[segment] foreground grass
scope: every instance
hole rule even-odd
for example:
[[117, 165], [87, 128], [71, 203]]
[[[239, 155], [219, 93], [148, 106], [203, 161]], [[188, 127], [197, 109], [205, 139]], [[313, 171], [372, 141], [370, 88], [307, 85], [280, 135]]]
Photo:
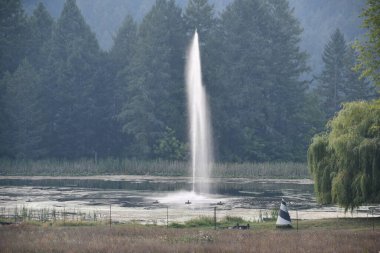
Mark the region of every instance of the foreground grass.
[[[0, 175], [5, 176], [85, 176], [110, 174], [117, 175], [141, 175], [164, 176], [190, 176], [190, 166], [188, 162], [155, 160], [157, 161], [142, 161], [123, 159], [116, 159], [110, 158], [99, 160], [95, 162], [91, 159], [83, 159], [74, 161], [62, 160], [40, 160], [36, 161], [30, 160], [18, 160], [0, 159]], [[213, 170], [212, 177], [221, 177], [236, 178], [240, 177], [249, 178], [311, 178], [306, 163], [282, 162], [273, 162], [271, 163], [215, 163]]]
[[[378, 252], [380, 248], [380, 230], [372, 231], [372, 227], [361, 225], [366, 219], [339, 219], [340, 227], [333, 225], [335, 220], [302, 221], [299, 231], [295, 229], [285, 230], [274, 229], [274, 222], [266, 222], [253, 225], [251, 230], [235, 230], [203, 228], [169, 228], [158, 226], [144, 226], [135, 224], [123, 225], [113, 225], [111, 228], [105, 225], [89, 226], [51, 226], [47, 224], [38, 225], [24, 224], [5, 226], [0, 226], [0, 238], [1, 252]], [[377, 227], [380, 221], [376, 219]]]

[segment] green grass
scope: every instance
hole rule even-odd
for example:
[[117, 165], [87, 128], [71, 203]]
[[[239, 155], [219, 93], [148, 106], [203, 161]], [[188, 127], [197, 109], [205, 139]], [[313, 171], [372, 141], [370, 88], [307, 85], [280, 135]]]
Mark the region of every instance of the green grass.
[[[342, 230], [346, 229], [357, 230], [368, 230], [372, 229], [373, 224], [375, 228], [380, 228], [380, 217], [371, 218], [337, 218], [327, 219], [305, 220], [298, 220], [298, 230], [316, 230], [325, 229]], [[220, 229], [231, 227], [237, 224], [242, 225], [250, 224], [250, 228], [256, 230], [271, 230], [276, 229], [276, 220], [270, 220], [262, 222], [254, 222], [245, 220], [240, 217], [235, 217], [227, 216], [217, 221], [217, 228]], [[184, 223], [171, 223], [168, 227], [177, 228], [214, 228], [214, 221], [213, 217], [204, 217], [203, 216], [190, 220]], [[293, 229], [297, 230], [297, 220], [293, 220], [292, 223]]]
[[[298, 230], [319, 230], [323, 229], [334, 230], [343, 230], [347, 229], [354, 230], [371, 230], [374, 226], [375, 230], [380, 228], [380, 217], [371, 217], [367, 218], [335, 218], [327, 219], [305, 220], [298, 220]], [[109, 226], [109, 219], [95, 221], [91, 220], [70, 219], [64, 220], [60, 219], [43, 221], [30, 219], [23, 219], [19, 216], [16, 221], [15, 218], [0, 217], [0, 223], [23, 224], [41, 226], [75, 227], [78, 226], [99, 226], [97, 227]], [[260, 222], [254, 222], [246, 220], [240, 217], [232, 216], [226, 216], [217, 220], [216, 225], [217, 229], [225, 229], [237, 225], [245, 225], [249, 224], [251, 229], [256, 230], [276, 230], [276, 220], [272, 219]], [[169, 224], [169, 228], [175, 228], [186, 229], [191, 228], [210, 229], [214, 229], [214, 218], [211, 216], [199, 216], [183, 223], [173, 222]], [[133, 221], [125, 223], [113, 222], [111, 226], [125, 226], [152, 227], [151, 225], [144, 225]], [[297, 229], [297, 220], [293, 219], [292, 223], [293, 229]], [[155, 225], [153, 227], [164, 227], [167, 225]]]
[[[93, 159], [83, 159], [74, 161], [49, 159], [45, 160], [18, 160], [0, 159], [0, 176], [81, 176], [104, 175], [140, 175], [163, 176], [190, 176], [190, 166], [188, 162], [178, 161], [166, 161], [162, 160], [148, 161], [144, 161], [108, 158], [99, 160], [95, 163]], [[214, 164], [212, 172], [212, 177], [240, 178], [311, 178], [306, 163], [280, 162], [268, 163], [218, 163]]]

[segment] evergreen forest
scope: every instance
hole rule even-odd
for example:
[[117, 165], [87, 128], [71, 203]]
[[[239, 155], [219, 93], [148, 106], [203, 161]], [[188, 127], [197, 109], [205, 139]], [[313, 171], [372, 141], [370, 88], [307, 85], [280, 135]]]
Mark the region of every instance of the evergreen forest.
[[27, 12], [21, 0], [0, 0], [0, 158], [15, 159], [61, 159], [74, 160], [84, 158], [124, 158], [140, 160], [189, 160], [188, 127], [184, 74], [187, 47], [196, 28], [201, 40], [203, 80], [210, 100], [215, 154], [216, 160], [225, 162], [306, 161], [308, 147], [314, 135], [324, 130], [327, 122], [340, 110], [345, 102], [375, 99], [378, 95], [372, 81], [353, 69], [359, 64], [358, 51], [338, 26], [330, 35], [320, 56], [321, 64], [316, 71], [310, 63], [310, 53], [300, 48], [304, 30], [287, 0], [233, 0], [223, 9], [206, 0], [190, 0], [180, 6], [175, 0], [156, 0], [140, 19], [126, 13], [109, 49], [100, 48], [98, 38], [87, 22], [75, 0], [66, 0], [57, 18], [51, 14], [43, 3], [37, 3], [31, 12]]

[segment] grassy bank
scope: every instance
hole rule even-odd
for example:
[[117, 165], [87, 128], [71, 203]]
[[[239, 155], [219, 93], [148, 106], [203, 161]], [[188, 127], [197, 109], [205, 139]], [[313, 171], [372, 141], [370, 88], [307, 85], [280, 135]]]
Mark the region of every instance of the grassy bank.
[[[60, 226], [23, 224], [4, 226], [0, 226], [0, 243], [2, 252], [376, 252], [380, 249], [379, 232], [378, 228], [380, 220], [376, 219], [375, 231], [372, 231], [372, 227], [364, 226], [366, 219], [330, 219], [332, 220], [300, 221], [300, 229], [280, 230], [274, 228], [274, 222], [267, 222], [255, 224], [248, 230], [213, 229], [209, 227], [185, 228], [180, 229], [176, 228], [157, 226], [146, 226], [134, 224], [108, 226], [104, 225], [90, 226]], [[342, 225], [339, 227], [334, 226], [338, 221]]]
[[[18, 160], [0, 159], [0, 175], [5, 176], [73, 176], [110, 175], [141, 175], [164, 176], [190, 176], [190, 166], [188, 162], [155, 160], [157, 161], [142, 161], [123, 159], [113, 159], [104, 159], [96, 161], [89, 159], [83, 159], [74, 161], [60, 160], [40, 160], [36, 161], [30, 160]], [[236, 178], [240, 177], [249, 178], [309, 178], [310, 174], [305, 163], [282, 162], [275, 162], [271, 163], [215, 163], [212, 175], [214, 177], [221, 177]]]
[[[168, 228], [187, 229], [194, 228], [210, 230], [211, 229], [223, 230], [238, 225], [245, 226], [249, 223], [249, 229], [261, 231], [264, 230], [276, 230], [276, 222], [277, 216], [272, 216], [262, 221], [252, 221], [244, 220], [243, 218], [234, 216], [226, 216], [218, 218], [215, 225], [214, 217], [208, 216], [199, 216], [199, 217], [191, 219], [182, 223], [173, 222], [169, 222]], [[292, 222], [293, 230], [297, 230], [301, 231], [306, 230], [380, 230], [380, 217], [372, 217], [370, 216], [366, 218], [334, 218], [307, 220], [299, 220], [293, 219]], [[109, 218], [103, 219], [88, 219], [81, 217], [70, 218], [68, 215], [66, 219], [61, 218], [53, 219], [30, 219], [27, 217], [10, 218], [3, 216], [0, 219], [0, 224], [17, 225], [32, 225], [44, 227], [62, 227], [93, 226], [97, 227], [110, 226]], [[142, 227], [166, 227], [166, 225], [159, 225], [150, 223], [145, 225], [139, 222], [132, 221], [120, 223], [119, 221], [112, 221], [111, 227], [124, 227], [135, 226]]]

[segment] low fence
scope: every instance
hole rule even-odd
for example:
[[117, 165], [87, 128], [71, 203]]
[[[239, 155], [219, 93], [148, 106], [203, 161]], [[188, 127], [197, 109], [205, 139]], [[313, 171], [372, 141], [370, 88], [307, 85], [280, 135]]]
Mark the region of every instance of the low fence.
[[[130, 208], [124, 208], [123, 210], [118, 206], [109, 205], [108, 207], [104, 206], [100, 209], [78, 208], [68, 208], [64, 207], [56, 208], [31, 208], [24, 206], [9, 208], [11, 207], [0, 207], [0, 224], [6, 224], [37, 221], [38, 222], [55, 223], [71, 225], [90, 224], [108, 224], [111, 226], [116, 223], [137, 223], [151, 225], [159, 225], [175, 227], [181, 227], [185, 226], [190, 227], [205, 226], [219, 228], [226, 228], [230, 225], [240, 228], [254, 227], [255, 223], [270, 221], [274, 222], [277, 218], [278, 210], [246, 210], [245, 213], [237, 214], [237, 216], [235, 211], [231, 216], [231, 211], [222, 207], [218, 207], [178, 209], [160, 206], [160, 208], [146, 209], [143, 211]], [[332, 213], [331, 218], [353, 218], [357, 217], [366, 218], [380, 217], [380, 211], [379, 207], [370, 207], [367, 209], [358, 209], [353, 212], [345, 213], [343, 210]], [[293, 210], [289, 212], [293, 222], [293, 227], [298, 229], [298, 222], [304, 220], [306, 210]], [[370, 223], [374, 230], [374, 218]], [[338, 228], [340, 224], [336, 224]]]

